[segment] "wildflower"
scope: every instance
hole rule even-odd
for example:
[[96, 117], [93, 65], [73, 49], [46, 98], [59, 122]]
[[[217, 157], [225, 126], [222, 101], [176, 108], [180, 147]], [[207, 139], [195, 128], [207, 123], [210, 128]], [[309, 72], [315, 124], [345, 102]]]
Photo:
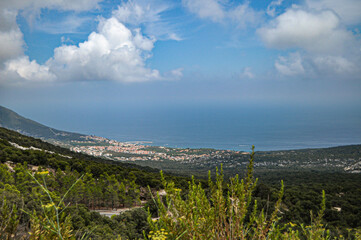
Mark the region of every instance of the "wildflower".
[[42, 207], [47, 209], [52, 207], [56, 204], [53, 203], [49, 203], [45, 205], [42, 205]]
[[46, 175], [50, 172], [48, 171], [41, 171], [43, 172], [38, 172], [39, 175]]
[[168, 232], [165, 231], [165, 229], [160, 229], [162, 230], [157, 230], [156, 232], [150, 231], [148, 237], [151, 240], [166, 240], [167, 238]]
[[291, 227], [295, 227], [297, 225], [291, 222], [289, 222], [289, 224]]

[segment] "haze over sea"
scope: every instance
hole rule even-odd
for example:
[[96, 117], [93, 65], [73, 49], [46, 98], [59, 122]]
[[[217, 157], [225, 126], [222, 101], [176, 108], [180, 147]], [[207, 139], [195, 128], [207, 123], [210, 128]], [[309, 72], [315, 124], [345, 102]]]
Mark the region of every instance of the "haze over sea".
[[26, 113], [38, 121], [55, 128], [100, 136], [121, 141], [151, 141], [152, 145], [185, 148], [211, 148], [249, 151], [253, 143], [257, 150], [279, 150], [326, 147], [354, 144], [361, 144], [361, 112], [354, 107], [302, 107], [293, 105], [289, 107], [281, 106], [264, 106], [216, 105], [187, 104], [174, 106], [163, 104], [164, 105], [139, 106], [121, 106], [115, 107], [97, 106], [77, 108], [47, 109], [45, 115], [35, 111]]

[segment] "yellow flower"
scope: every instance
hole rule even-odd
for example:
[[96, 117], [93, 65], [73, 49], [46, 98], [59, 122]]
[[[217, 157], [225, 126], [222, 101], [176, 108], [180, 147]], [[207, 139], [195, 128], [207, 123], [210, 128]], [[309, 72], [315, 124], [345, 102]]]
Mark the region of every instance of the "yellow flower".
[[53, 203], [48, 203], [50, 204], [43, 205], [41, 206], [48, 209], [49, 208], [53, 207], [55, 204]]
[[38, 172], [39, 175], [46, 175], [50, 172], [48, 171], [41, 171], [43, 172]]
[[297, 225], [291, 222], [289, 222], [289, 224], [291, 227], [295, 227]]

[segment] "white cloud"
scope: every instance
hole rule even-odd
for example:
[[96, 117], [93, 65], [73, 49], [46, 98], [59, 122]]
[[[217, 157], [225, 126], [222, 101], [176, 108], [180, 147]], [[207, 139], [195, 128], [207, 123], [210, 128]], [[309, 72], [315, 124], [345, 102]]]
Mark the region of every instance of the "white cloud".
[[286, 56], [279, 56], [275, 63], [275, 67], [278, 72], [282, 75], [289, 77], [302, 75], [306, 77], [313, 78], [329, 78], [346, 79], [350, 79], [360, 75], [360, 70], [355, 63], [359, 62], [361, 59], [349, 59], [345, 57], [336, 55], [311, 54], [305, 53], [296, 52], [294, 53], [290, 53]]
[[125, 3], [125, 2], [118, 6], [117, 10], [113, 11], [113, 16], [117, 18], [120, 22], [127, 23], [134, 25], [139, 25], [143, 23], [156, 22], [160, 22], [161, 18], [160, 14], [165, 11], [169, 10], [169, 6], [164, 4], [155, 6], [153, 6], [157, 4], [153, 1], [145, 1], [137, 0], [139, 1], [131, 0]]
[[0, 10], [0, 30], [3, 31], [8, 31], [13, 29], [18, 28], [16, 21], [17, 11], [18, 10], [11, 9], [7, 9], [5, 8]]
[[275, 0], [277, 1], [272, 1], [268, 6], [266, 12], [269, 16], [274, 17], [276, 14], [276, 7], [280, 6], [282, 4], [283, 0]]
[[34, 25], [34, 29], [48, 33], [52, 34], [71, 33], [79, 33], [79, 28], [85, 24], [86, 22], [91, 21], [91, 18], [87, 17], [80, 17], [76, 15], [70, 15], [59, 21], [59, 18], [55, 21], [50, 21], [44, 22], [38, 19]]
[[347, 73], [351, 73], [355, 71], [356, 67], [354, 63], [347, 59], [343, 57], [339, 56], [315, 56], [312, 60], [315, 65], [320, 72], [327, 73], [325, 72], [331, 73], [329, 72], [340, 74]]
[[302, 59], [299, 53], [292, 53], [287, 57], [279, 56], [278, 60], [275, 63], [275, 67], [279, 73], [283, 74], [281, 75], [292, 76], [304, 74], [305, 70], [303, 65], [302, 63]]
[[251, 68], [249, 67], [245, 67], [243, 71], [240, 75], [240, 78], [243, 79], [253, 79], [255, 77], [253, 73]]
[[232, 20], [232, 21], [238, 25], [238, 27], [243, 28], [247, 27], [247, 25], [251, 25], [259, 22], [262, 16], [262, 13], [256, 11], [252, 8], [250, 7], [248, 2], [244, 2], [246, 3], [239, 5], [233, 9], [229, 10], [228, 14], [226, 15], [229, 16]]
[[242, 28], [255, 24], [259, 22], [261, 18], [263, 13], [256, 11], [250, 6], [248, 1], [229, 7], [226, 5], [231, 5], [228, 1], [214, 0], [182, 0], [182, 5], [186, 8], [192, 13], [203, 19], [208, 19], [214, 22], [219, 23], [230, 22], [235, 24], [239, 27]]
[[23, 56], [6, 62], [6, 69], [8, 73], [13, 72], [11, 73], [16, 73], [19, 77], [28, 81], [50, 81], [55, 80], [56, 77], [53, 73], [49, 72], [49, 66], [39, 65], [35, 60], [31, 61], [30, 61], [28, 56]]
[[290, 76], [297, 76], [302, 75], [313, 78], [337, 77], [343, 79], [351, 78], [360, 71], [355, 67], [361, 63], [361, 59], [360, 42], [352, 32], [348, 30], [342, 22], [342, 18], [335, 10], [329, 7], [310, 8], [316, 6], [316, 3], [322, 5], [321, 3], [333, 3], [333, 1], [319, 0], [311, 0], [307, 2], [310, 6], [293, 6], [273, 19], [269, 23], [258, 30], [258, 33], [263, 41], [268, 47], [283, 50], [297, 49], [300, 52], [291, 53], [286, 57], [279, 57], [275, 62], [275, 68], [281, 75]]
[[23, 52], [23, 47], [24, 43], [23, 39], [23, 35], [20, 30], [16, 23], [16, 19], [17, 11], [5, 9], [1, 9], [0, 12], [0, 69], [2, 64], [9, 59], [20, 56]]
[[62, 36], [61, 39], [61, 43], [63, 44], [67, 43], [71, 43], [74, 44], [74, 40], [73, 42], [69, 37]]
[[183, 70], [185, 69], [181, 68], [176, 69], [172, 70], [171, 71], [165, 74], [165, 78], [168, 79], [174, 80], [178, 80], [183, 77]]
[[[139, 28], [129, 28], [119, 21], [120, 16], [118, 11], [113, 12], [114, 16], [107, 19], [100, 19], [97, 30], [91, 33], [87, 40], [77, 45], [63, 45], [53, 50], [55, 55], [42, 65], [38, 64], [35, 60], [30, 61], [28, 56], [24, 54], [24, 45], [23, 36], [16, 22], [16, 17], [20, 9], [30, 9], [36, 12], [41, 8], [53, 8], [80, 11], [96, 7], [98, 0], [66, 0], [44, 1], [40, 0], [26, 1], [14, 0], [16, 1], [1, 1], [0, 6], [4, 7], [0, 13], [0, 39], [1, 43], [0, 50], [0, 72], [1, 84], [18, 83], [22, 81], [63, 81], [110, 80], [124, 82], [135, 82], [152, 80], [175, 79], [182, 77], [182, 69], [176, 69], [162, 75], [156, 69], [152, 69], [146, 66], [146, 60], [151, 56], [151, 52], [154, 47], [155, 38], [143, 36]], [[146, 11], [142, 14], [149, 16], [144, 19], [134, 20], [135, 22], [144, 21], [154, 23], [161, 21], [159, 14], [166, 9], [162, 8], [152, 13]], [[80, 23], [72, 24], [74, 17], [60, 25], [62, 33], [66, 27], [70, 31], [76, 30]], [[168, 32], [170, 37], [179, 40], [178, 36], [172, 32]], [[40, 28], [46, 29], [51, 28], [51, 25], [44, 25]], [[71, 43], [68, 39], [62, 38], [63, 42]], [[122, 19], [126, 22], [131, 20]], [[56, 29], [51, 31], [60, 32]], [[67, 27], [67, 24], [73, 25]]]
[[225, 16], [225, 10], [223, 6], [221, 4], [219, 0], [182, 0], [182, 4], [191, 12], [197, 15], [201, 18], [205, 19], [209, 19], [215, 22], [222, 22]]
[[97, 6], [98, 0], [54, 0], [50, 1], [46, 0], [1, 0], [0, 4], [0, 72], [1, 82], [8, 82], [7, 78], [11, 79], [20, 78], [27, 80], [45, 80], [46, 77], [50, 80], [54, 79], [54, 75], [48, 72], [48, 67], [37, 64], [36, 61], [29, 61], [29, 59], [24, 53], [24, 49], [25, 43], [23, 39], [23, 35], [18, 26], [16, 20], [18, 14], [20, 10], [37, 13], [40, 8], [58, 9], [65, 10], [73, 10], [77, 11], [88, 10]]
[[56, 74], [60, 80], [110, 80], [126, 82], [131, 82], [152, 80], [161, 79], [160, 73], [156, 70], [145, 67], [145, 61], [153, 47], [154, 40], [149, 39], [145, 37], [137, 30], [133, 33], [115, 18], [113, 17], [109, 19], [102, 19], [99, 24], [98, 28], [98, 32], [94, 32], [89, 35], [88, 40], [76, 46], [72, 45], [66, 45], [59, 47], [54, 50], [54, 57], [47, 62], [50, 70]]
[[2, 46], [0, 48], [0, 63], [2, 66], [2, 62], [3, 63], [9, 59], [16, 57], [22, 54], [23, 52], [23, 47], [24, 43], [23, 40], [23, 36], [19, 29], [15, 29], [10, 31], [4, 32], [0, 32], [0, 42]]
[[306, 3], [309, 8], [319, 10], [332, 10], [341, 18], [342, 22], [346, 23], [347, 24], [357, 24], [361, 22], [361, 1], [359, 0], [341, 0], [343, 1], [337, 0], [306, 0]]
[[34, 10], [42, 8], [57, 9], [68, 10], [83, 11], [92, 9], [96, 7], [97, 7], [98, 2], [102, 1], [100, 0], [4, 0], [0, 1], [0, 9], [25, 9], [29, 8]]
[[352, 34], [340, 26], [339, 18], [331, 11], [314, 12], [310, 12], [300, 9], [289, 9], [272, 21], [268, 26], [258, 29], [258, 32], [267, 46], [280, 49], [293, 48], [302, 48], [312, 52], [342, 52], [347, 47], [349, 42], [353, 40]]
[[165, 12], [171, 9], [172, 6], [164, 2], [160, 2], [156, 0], [131, 0], [127, 2], [124, 2], [113, 12], [113, 16], [117, 18], [121, 23], [128, 24], [133, 27], [137, 27], [142, 26], [144, 31], [147, 35], [153, 36], [161, 40], [174, 40], [178, 41], [182, 38], [174, 31], [175, 27], [161, 15]]
[[87, 41], [83, 42], [78, 45], [64, 45], [59, 47], [54, 50], [54, 56], [43, 65], [36, 64], [36, 60], [30, 61], [27, 56], [20, 57], [6, 62], [4, 70], [0, 72], [0, 76], [12, 79], [19, 78], [29, 81], [50, 81], [54, 80], [63, 81], [106, 80], [125, 82], [138, 82], [152, 80], [175, 79], [182, 77], [182, 69], [176, 69], [162, 75], [157, 70], [146, 67], [145, 62], [154, 46], [154, 39], [150, 39], [142, 35], [139, 29], [132, 31], [113, 17], [106, 19], [101, 19], [98, 26], [97, 32], [92, 32], [89, 36]]

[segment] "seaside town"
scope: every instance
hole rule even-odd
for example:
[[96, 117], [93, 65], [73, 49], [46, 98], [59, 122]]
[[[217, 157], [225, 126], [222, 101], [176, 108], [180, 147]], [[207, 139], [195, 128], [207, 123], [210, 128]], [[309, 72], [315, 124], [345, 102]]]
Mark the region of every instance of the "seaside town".
[[[94, 156], [116, 161], [120, 161], [158, 168], [166, 170], [170, 170], [174, 172], [178, 170], [187, 169], [187, 172], [197, 168], [206, 169], [214, 169], [222, 164], [224, 169], [236, 169], [239, 167], [244, 168], [248, 162], [249, 156], [249, 152], [234, 151], [228, 150], [206, 149], [175, 148], [159, 146], [151, 146], [149, 142], [120, 142], [101, 137], [93, 136], [85, 136], [82, 141], [72, 140], [70, 143], [70, 149], [75, 152], [83, 153]], [[312, 159], [304, 157], [302, 151], [272, 151], [268, 152], [258, 152], [254, 166], [258, 169], [267, 169], [292, 168], [297, 167], [305, 169], [312, 169], [317, 168], [338, 170], [355, 173], [360, 172], [361, 160], [359, 157], [352, 156], [345, 158], [338, 156], [325, 156], [322, 152], [314, 153]]]
[[120, 142], [101, 137], [93, 136], [86, 136], [84, 141], [71, 141], [71, 145], [70, 149], [75, 152], [83, 153], [94, 156], [107, 158], [108, 159], [122, 161], [162, 161], [167, 160], [185, 162], [191, 162], [202, 159], [221, 158], [230, 154], [237, 154], [248, 155], [248, 152], [242, 152], [226, 150], [204, 149], [191, 149], [187, 148], [185, 149], [164, 147], [160, 146], [155, 147], [155, 146], [144, 145], [145, 142]]

